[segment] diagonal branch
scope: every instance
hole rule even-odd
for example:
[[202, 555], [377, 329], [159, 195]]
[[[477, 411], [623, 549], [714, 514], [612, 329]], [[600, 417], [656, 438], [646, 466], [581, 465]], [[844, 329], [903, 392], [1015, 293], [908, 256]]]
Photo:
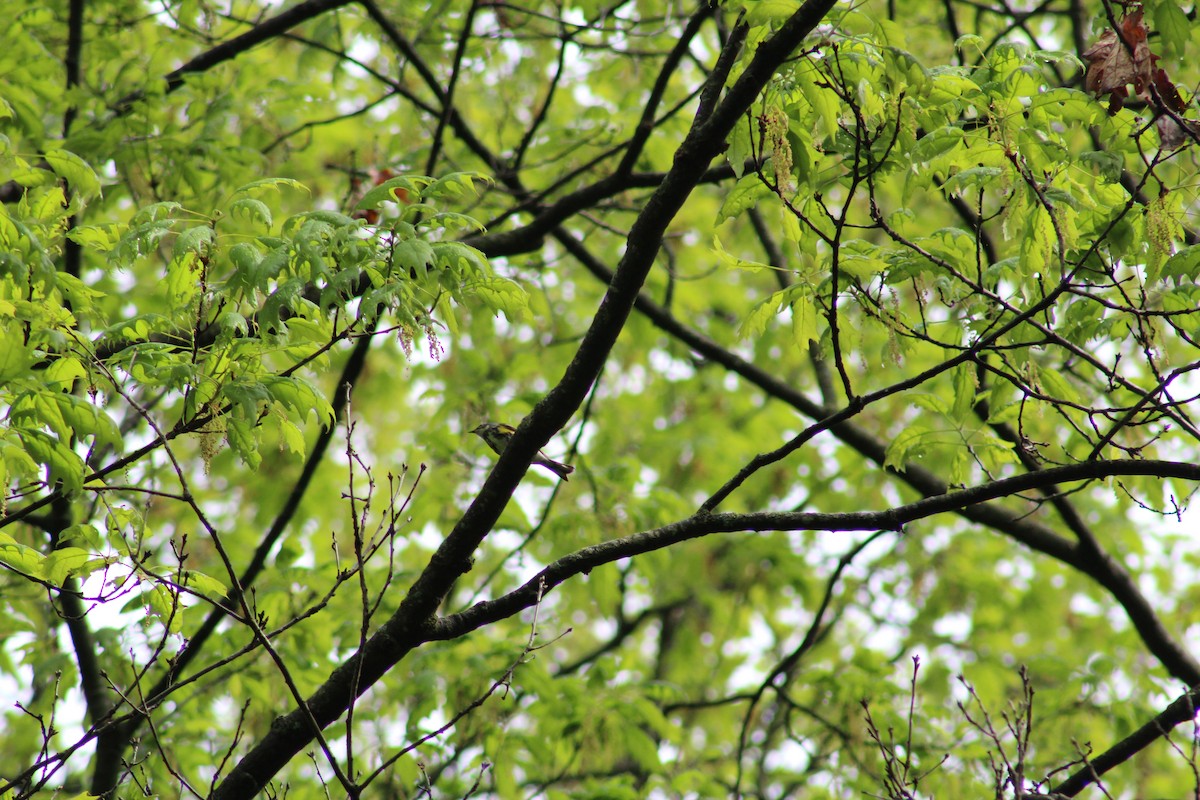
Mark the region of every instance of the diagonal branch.
[[[251, 587], [266, 564], [267, 558], [291, 523], [335, 433], [336, 425], [331, 425], [320, 432], [310, 451], [301, 474], [292, 488], [287, 499], [241, 574], [231, 594], [215, 606], [175, 659], [171, 660], [169, 668], [145, 695], [149, 697], [157, 697], [170, 688], [203, 650], [205, 644], [228, 614], [227, 609], [236, 607], [240, 599], [237, 593], [244, 593]], [[116, 787], [123, 766], [122, 755], [147, 717], [138, 709], [129, 718], [99, 733], [96, 746], [97, 757], [91, 792], [96, 795], [105, 795]], [[342, 419], [352, 391], [361, 376], [373, 338], [368, 335], [359, 339], [349, 357], [338, 382], [332, 405], [335, 419]]]
[[[1083, 544], [1074, 543], [1042, 524], [998, 506], [982, 505], [962, 509], [959, 513], [965, 519], [991, 528], [1038, 552], [1048, 555], [1080, 570], [1103, 586], [1123, 608], [1148, 649], [1172, 675], [1190, 686], [1200, 683], [1200, 665], [1169, 633], [1152, 605], [1120, 562], [1104, 552]], [[832, 412], [769, 372], [731, 352], [680, 322], [642, 293], [636, 301], [636, 308], [657, 327], [711, 361], [738, 375], [770, 396], [783, 401], [814, 420], [827, 419]], [[869, 460], [881, 466], [887, 464], [887, 449], [885, 444], [851, 421], [844, 419], [828, 427], [829, 433]], [[910, 464], [902, 470], [884, 467], [925, 497], [946, 495], [949, 485], [924, 467]], [[590, 271], [606, 282], [611, 272], [572, 236], [560, 230], [556, 240]]]
[[[418, 577], [397, 610], [357, 654], [337, 668], [307, 702], [308, 710], [320, 725], [329, 725], [348, 708], [352, 686], [363, 692], [434, 631], [434, 614], [446, 592], [471, 566], [471, 556], [500, 515], [536, 452], [571, 418], [599, 374], [634, 305], [659, 250], [666, 229], [712, 161], [724, 148], [727, 135], [782, 63], [835, 5], [834, 0], [808, 0], [775, 34], [761, 43], [735, 83], [712, 110], [698, 117], [678, 149], [671, 169], [632, 226], [623, 258], [591, 324], [563, 377], [522, 423], [476, 497]], [[276, 773], [311, 741], [312, 735], [298, 710], [280, 718], [212, 793], [214, 800], [251, 797], [261, 791]], [[732, 36], [706, 83], [704, 97], [713, 98], [726, 80], [745, 36]]]
[[1088, 759], [1083, 767], [1052, 789], [1053, 794], [1073, 798], [1092, 783], [1098, 783], [1102, 775], [1130, 759], [1180, 724], [1195, 719], [1200, 698], [1200, 688], [1194, 688], [1178, 698], [1159, 714], [1128, 736], [1095, 758]]
[[[166, 93], [174, 92], [183, 85], [188, 75], [202, 73], [226, 61], [231, 60], [259, 44], [263, 43], [308, 20], [334, 9], [351, 4], [354, 0], [306, 0], [254, 27], [250, 30], [199, 55], [165, 76]], [[144, 98], [146, 94], [144, 90], [138, 90], [114, 102], [113, 110], [118, 116], [128, 113], [136, 102]]]

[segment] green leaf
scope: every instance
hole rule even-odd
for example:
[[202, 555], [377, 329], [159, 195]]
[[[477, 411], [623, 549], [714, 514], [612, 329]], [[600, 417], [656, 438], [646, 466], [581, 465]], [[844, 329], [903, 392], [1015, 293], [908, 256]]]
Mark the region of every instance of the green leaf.
[[68, 206], [65, 195], [61, 187], [53, 186], [42, 192], [35, 195], [33, 202], [29, 204], [29, 213], [40, 222], [54, 222], [68, 215]]
[[59, 440], [39, 430], [23, 429], [17, 431], [22, 443], [32, 459], [46, 468], [48, 480], [52, 483], [61, 482], [68, 493], [73, 494], [82, 489], [84, 465], [82, 458]]
[[1077, 156], [1080, 163], [1089, 164], [1097, 169], [1098, 174], [1108, 181], [1114, 183], [1120, 180], [1125, 162], [1120, 154], [1108, 151], [1085, 151]]
[[79, 156], [67, 150], [59, 149], [46, 152], [45, 159], [57, 175], [67, 181], [73, 193], [84, 202], [100, 195], [101, 190], [99, 178], [90, 166]]
[[66, 233], [68, 238], [83, 247], [103, 253], [107, 253], [113, 249], [127, 230], [126, 226], [114, 223], [102, 224], [104, 225], [78, 226]]
[[180, 233], [175, 241], [174, 250], [174, 256], [177, 260], [182, 256], [189, 253], [204, 254], [209, 251], [215, 240], [214, 231], [210, 225], [191, 226]]
[[6, 565], [19, 573], [38, 579], [45, 579], [44, 564], [46, 558], [34, 549], [16, 542], [10, 535], [0, 532], [0, 562]]
[[729, 137], [725, 154], [733, 173], [738, 179], [742, 179], [747, 161], [753, 156], [753, 144], [745, 125], [739, 125], [734, 128]]
[[130, 222], [130, 227], [141, 226], [151, 223], [172, 220], [183, 207], [181, 203], [173, 201], [160, 201], [146, 206], [137, 211]]
[[164, 625], [169, 633], [177, 633], [181, 628], [184, 608], [177, 594], [162, 584], [155, 584], [145, 591], [143, 595], [147, 608], [157, 621]]
[[954, 393], [954, 401], [952, 407], [952, 418], [962, 424], [973, 417], [977, 386], [974, 367], [969, 362], [956, 366], [953, 371]]
[[725, 198], [717, 215], [715, 224], [719, 225], [725, 221], [740, 215], [749, 208], [753, 208], [762, 197], [769, 195], [770, 191], [757, 174], [750, 174], [741, 178]]
[[297, 419], [304, 420], [311, 413], [315, 414], [323, 425], [331, 425], [334, 420], [333, 410], [328, 402], [313, 385], [300, 378], [269, 377], [264, 379], [263, 386], [273, 400], [292, 410]]
[[743, 339], [756, 338], [764, 333], [768, 324], [773, 320], [787, 299], [787, 292], [781, 291], [773, 294], [757, 305], [746, 317], [739, 328], [738, 333], [739, 338]]
[[742, 4], [747, 12], [747, 22], [751, 25], [775, 24], [783, 22], [796, 12], [800, 5], [796, 0], [743, 0]]
[[3, 471], [6, 477], [27, 480], [32, 480], [39, 472], [38, 464], [27, 451], [23, 445], [19, 445], [10, 440], [0, 440], [0, 458], [4, 467]]
[[1162, 36], [1163, 40], [1166, 44], [1168, 54], [1176, 58], [1183, 58], [1186, 54], [1186, 50], [1191, 38], [1192, 24], [1176, 0], [1160, 0], [1154, 9], [1154, 27]]
[[625, 739], [624, 744], [627, 751], [642, 768], [648, 770], [656, 770], [660, 765], [658, 754], [658, 744], [647, 732], [635, 725], [623, 725]]
[[173, 258], [167, 269], [167, 291], [173, 307], [178, 308], [186, 308], [199, 293], [203, 265], [200, 255], [193, 251], [184, 251]]
[[974, 167], [957, 172], [946, 181], [945, 185], [946, 191], [961, 191], [965, 189], [975, 189], [992, 186], [996, 180], [1005, 172], [998, 167]]
[[269, 177], [250, 182], [239, 187], [234, 191], [231, 200], [235, 202], [243, 198], [258, 198], [268, 194], [278, 193], [285, 188], [294, 189], [304, 193], [308, 193], [308, 188], [300, 182], [293, 179], [278, 177]]
[[798, 347], [805, 348], [809, 346], [810, 341], [817, 341], [820, 337], [818, 327], [819, 313], [813, 296], [808, 291], [802, 291], [793, 294], [793, 298], [790, 305], [792, 316], [792, 337]]
[[25, 374], [33, 363], [33, 355], [25, 344], [24, 338], [15, 325], [0, 325], [0, 384], [8, 383]]
[[1177, 286], [1184, 282], [1197, 282], [1200, 278], [1200, 245], [1190, 245], [1182, 248], [1167, 258], [1162, 267], [1160, 275], [1162, 279], [1173, 280]]
[[122, 439], [120, 432], [113, 420], [101, 409], [81, 398], [69, 393], [61, 392], [53, 392], [45, 395], [56, 407], [52, 409], [65, 427], [59, 433], [61, 439], [95, 437], [97, 444], [119, 449]]
[[908, 462], [922, 454], [932, 438], [931, 432], [923, 424], [914, 422], [908, 425], [890, 440], [887, 446], [884, 467], [904, 471]]
[[221, 581], [202, 572], [195, 570], [185, 570], [181, 576], [181, 583], [189, 589], [212, 601], [223, 601], [228, 594], [228, 587]]
[[466, 288], [468, 293], [474, 295], [490, 309], [501, 312], [511, 320], [525, 319], [529, 304], [529, 297], [522, 287], [515, 282], [501, 277], [492, 275], [482, 277], [469, 283]]
[[406, 202], [416, 202], [422, 195], [422, 191], [433, 182], [433, 179], [422, 176], [399, 176], [388, 180], [374, 187], [363, 196], [355, 208], [363, 209], [378, 208], [387, 203]]
[[962, 145], [965, 137], [964, 130], [954, 125], [947, 125], [930, 132], [919, 140], [912, 150], [911, 157], [913, 162], [923, 164], [950, 153]]
[[254, 422], [245, 418], [235, 418], [227, 421], [225, 430], [226, 440], [242, 462], [251, 470], [257, 469], [261, 463], [262, 458], [258, 448], [258, 442], [253, 432]]
[[772, 265], [738, 257], [725, 249], [718, 235], [714, 234], [713, 239], [713, 251], [723, 265], [733, 269], [756, 271], [772, 269]]
[[1020, 264], [1023, 275], [1029, 277], [1036, 275], [1046, 276], [1054, 258], [1057, 241], [1053, 222], [1048, 214], [1040, 207], [1034, 206], [1022, 221], [1021, 254]]
[[292, 422], [286, 419], [279, 419], [278, 423], [280, 427], [280, 431], [285, 445], [290, 452], [302, 456], [307, 452], [307, 444], [302, 430]]
[[491, 182], [484, 174], [472, 172], [454, 172], [446, 175], [430, 183], [422, 194], [423, 198], [436, 200], [455, 199], [468, 196], [478, 196], [478, 184]]
[[393, 268], [400, 270], [403, 275], [413, 269], [422, 276], [427, 276], [429, 268], [436, 263], [436, 255], [431, 245], [422, 239], [411, 238], [398, 242], [391, 250], [390, 254], [393, 260]]
[[229, 207], [229, 213], [231, 217], [246, 220], [259, 226], [266, 231], [271, 227], [273, 219], [270, 209], [266, 204], [255, 198], [239, 198], [231, 203]]
[[74, 547], [65, 547], [53, 551], [44, 558], [43, 567], [45, 579], [53, 585], [61, 587], [67, 579], [80, 573], [89, 562], [93, 560], [92, 554], [83, 549]]
[[1058, 370], [1047, 369], [1037, 372], [1037, 379], [1046, 393], [1055, 398], [1074, 403], [1080, 402], [1081, 398], [1077, 390]]

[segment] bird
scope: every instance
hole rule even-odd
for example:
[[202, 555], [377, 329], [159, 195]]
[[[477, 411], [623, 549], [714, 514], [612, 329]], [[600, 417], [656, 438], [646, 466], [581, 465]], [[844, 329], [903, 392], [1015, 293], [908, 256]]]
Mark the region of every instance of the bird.
[[[495, 453], [499, 454], [503, 453], [515, 432], [513, 427], [503, 423], [487, 422], [477, 426], [472, 432], [482, 438]], [[550, 459], [540, 450], [533, 459], [531, 463], [542, 466], [559, 476], [563, 481], [567, 481], [569, 476], [574, 470], [573, 466]]]

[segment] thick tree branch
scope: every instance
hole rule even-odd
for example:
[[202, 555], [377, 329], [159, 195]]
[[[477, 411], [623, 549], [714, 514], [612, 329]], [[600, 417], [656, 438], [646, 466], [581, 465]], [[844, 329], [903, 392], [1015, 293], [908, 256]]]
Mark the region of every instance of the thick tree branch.
[[[361, 651], [338, 668], [308, 702], [312, 717], [325, 726], [342, 714], [351, 700], [350, 686], [365, 691], [432, 630], [433, 616], [445, 593], [471, 566], [471, 555], [495, 523], [537, 451], [569, 420], [592, 386], [625, 323], [658, 252], [664, 232], [711, 162], [723, 149], [727, 135], [776, 70], [835, 4], [830, 0], [809, 0], [772, 36], [762, 43], [733, 87], [705, 121], [698, 121], [678, 148], [672, 168], [639, 215], [630, 232], [624, 256], [590, 326], [563, 377], [523, 421], [478, 494], [428, 564], [394, 614]], [[213, 799], [247, 798], [261, 791], [274, 774], [312, 739], [298, 710], [280, 719], [214, 791]], [[708, 86], [723, 82], [725, 74], [718, 69]]]
[[1089, 758], [1086, 764], [1065, 780], [1054, 787], [1051, 793], [1068, 797], [1075, 797], [1088, 786], [1099, 781], [1101, 776], [1127, 761], [1159, 739], [1165, 736], [1176, 726], [1195, 719], [1200, 698], [1200, 689], [1195, 688], [1173, 701], [1166, 709], [1128, 736], [1095, 758]]
[[[965, 519], [991, 528], [1038, 552], [1043, 553], [1080, 570], [1098, 582], [1120, 603], [1149, 650], [1171, 674], [1188, 685], [1200, 684], [1200, 664], [1168, 633], [1151, 604], [1122, 565], [1106, 554], [1073, 542], [1030, 518], [996, 506], [986, 505], [964, 508], [960, 513]], [[662, 330], [710, 360], [737, 374], [769, 395], [783, 401], [813, 420], [824, 420], [830, 416], [830, 410], [809, 398], [792, 386], [684, 325], [643, 294], [636, 300], [636, 308]], [[828, 433], [881, 467], [887, 463], [886, 445], [847, 419], [829, 426]], [[949, 491], [948, 485], [929, 470], [911, 463], [903, 470], [887, 469], [925, 497], [944, 495]], [[603, 281], [610, 271], [566, 231], [558, 231], [557, 240], [590, 271]]]
[[588, 573], [597, 567], [716, 533], [792, 531], [816, 531], [831, 532], [884, 530], [901, 531], [905, 525], [943, 513], [963, 513], [972, 508], [990, 508], [988, 502], [1052, 485], [1120, 476], [1170, 477], [1200, 482], [1200, 465], [1163, 461], [1125, 461], [1089, 462], [1024, 474], [878, 511], [832, 513], [802, 512], [700, 513], [672, 524], [590, 546], [558, 559], [516, 590], [495, 600], [483, 601], [462, 612], [439, 619], [430, 629], [433, 639], [453, 639], [532, 607], [545, 593], [574, 576]]
[[[306, 0], [254, 27], [250, 30], [199, 55], [165, 76], [166, 92], [172, 93], [183, 85], [188, 75], [204, 72], [226, 61], [231, 60], [259, 44], [269, 40], [306, 21], [333, 9], [352, 4], [356, 0]], [[143, 89], [124, 96], [113, 104], [113, 111], [119, 115], [128, 113], [136, 102], [144, 98], [146, 93]]]
[[622, 158], [614, 173], [619, 176], [631, 173], [654, 129], [656, 112], [666, 91], [670, 79], [681, 62], [701, 26], [715, 12], [715, 4], [705, 2], [691, 17], [665, 61], [652, 88], [635, 131], [628, 141]]

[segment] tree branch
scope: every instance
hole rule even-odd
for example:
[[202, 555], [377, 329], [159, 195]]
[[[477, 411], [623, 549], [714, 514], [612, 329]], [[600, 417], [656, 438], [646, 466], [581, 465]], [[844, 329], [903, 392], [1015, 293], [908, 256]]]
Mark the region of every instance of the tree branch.
[[[1172, 675], [1189, 685], [1200, 683], [1200, 665], [1167, 631], [1150, 603], [1123, 567], [1112, 557], [1074, 543], [1044, 525], [1003, 508], [983, 505], [963, 509], [960, 513], [965, 519], [991, 528], [1038, 552], [1043, 553], [1080, 570], [1098, 582], [1121, 604], [1147, 647]], [[783, 401], [814, 420], [827, 419], [830, 411], [792, 386], [684, 325], [644, 295], [639, 295], [635, 307], [662, 330], [710, 360], [737, 374], [769, 395]], [[887, 463], [886, 445], [847, 419], [830, 425], [827, 432], [880, 467]], [[948, 485], [933, 473], [920, 466], [909, 464], [902, 470], [884, 467], [927, 498], [943, 495], [949, 490]], [[590, 271], [605, 281], [610, 271], [569, 234], [560, 230], [556, 235], [557, 240]]]
[[462, 612], [439, 619], [432, 627], [432, 640], [455, 639], [483, 626], [505, 619], [538, 602], [539, 597], [570, 578], [621, 559], [629, 558], [715, 533], [797, 531], [821, 531], [832, 532], [880, 530], [900, 531], [909, 523], [943, 513], [962, 512], [977, 505], [986, 508], [990, 501], [1051, 485], [1124, 476], [1172, 477], [1200, 482], [1200, 465], [1161, 461], [1124, 460], [1103, 462], [1088, 462], [1024, 474], [879, 511], [828, 513], [806, 512], [699, 513], [675, 523], [584, 548], [555, 561], [516, 590], [495, 600], [483, 601]]
[[1128, 736], [1095, 758], [1088, 759], [1086, 764], [1075, 773], [1052, 789], [1052, 794], [1074, 797], [1092, 783], [1096, 783], [1103, 774], [1125, 762], [1154, 742], [1168, 734], [1175, 726], [1195, 719], [1200, 696], [1200, 688], [1195, 688], [1173, 701], [1166, 709]]
[[[736, 83], [705, 121], [697, 120], [678, 149], [671, 170], [640, 213], [629, 234], [625, 253], [593, 320], [565, 374], [521, 424], [475, 498], [414, 583], [397, 610], [360, 652], [337, 668], [309, 700], [309, 711], [320, 726], [328, 725], [346, 710], [352, 685], [364, 692], [433, 629], [433, 615], [446, 592], [471, 567], [471, 555], [494, 525], [537, 451], [568, 421], [590, 389], [628, 317], [657, 254], [666, 228], [714, 158], [723, 150], [728, 133], [780, 65], [834, 5], [834, 0], [808, 0], [775, 34], [761, 44]], [[271, 777], [313, 738], [298, 710], [282, 717], [212, 793], [215, 800], [247, 798], [261, 791]], [[719, 70], [707, 85], [724, 82], [724, 74]]]
[[[291, 28], [330, 10], [351, 4], [355, 0], [306, 0], [254, 27], [250, 30], [199, 55], [165, 76], [166, 93], [174, 92], [183, 85], [188, 75], [204, 72], [226, 61], [233, 59], [257, 45], [281, 34]], [[113, 110], [117, 116], [127, 114], [138, 100], [143, 99], [147, 92], [139, 90], [125, 96], [113, 104]]]

